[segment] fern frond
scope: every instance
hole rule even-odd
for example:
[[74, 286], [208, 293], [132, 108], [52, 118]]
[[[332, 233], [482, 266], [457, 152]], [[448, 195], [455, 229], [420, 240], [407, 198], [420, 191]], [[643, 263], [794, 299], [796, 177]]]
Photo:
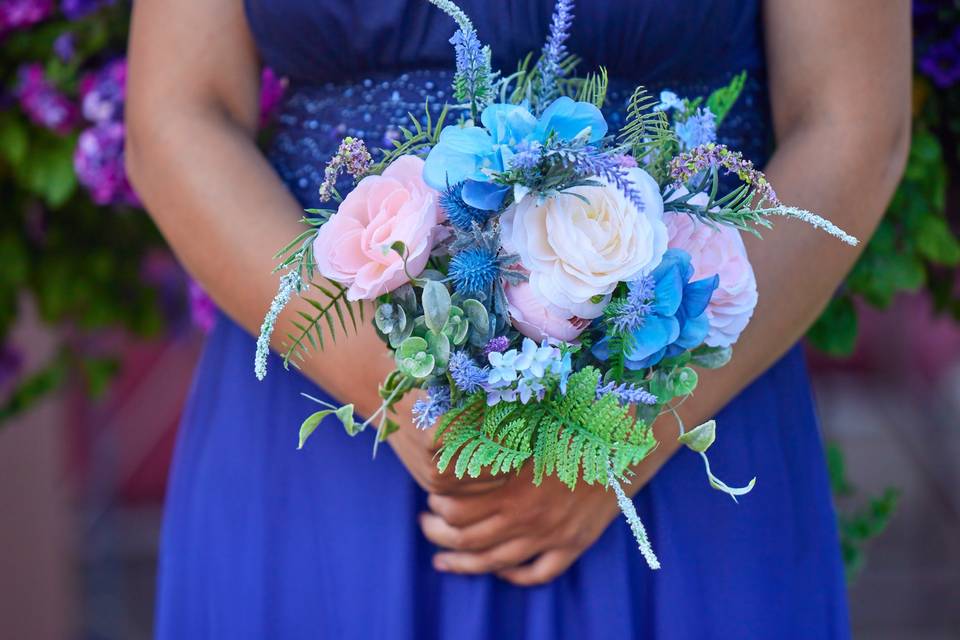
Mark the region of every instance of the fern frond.
[[324, 284], [313, 282], [309, 286], [321, 294], [316, 297], [301, 295], [316, 312], [312, 314], [304, 312], [298, 312], [304, 323], [294, 322], [294, 327], [298, 330], [287, 334], [288, 341], [284, 345], [283, 362], [285, 368], [289, 368], [290, 359], [296, 354], [302, 361], [307, 345], [314, 350], [323, 350], [327, 333], [332, 341], [337, 339], [337, 325], [345, 336], [349, 331], [347, 318], [351, 319], [349, 324], [355, 332], [358, 327], [356, 317], [360, 316], [362, 322], [364, 313], [362, 303], [352, 303], [346, 297], [347, 288], [331, 280], [326, 280]]
[[456, 456], [454, 472], [459, 479], [465, 474], [476, 478], [486, 467], [494, 474], [503, 473], [520, 468], [531, 455], [530, 436], [530, 425], [521, 417], [507, 418], [516, 412], [515, 405], [504, 403], [486, 411], [484, 394], [476, 394], [463, 406], [450, 412], [442, 419], [438, 429], [442, 433], [443, 443], [438, 463], [439, 472], [444, 473]]
[[675, 141], [675, 135], [671, 128], [666, 114], [662, 111], [654, 111], [657, 100], [642, 87], [638, 87], [629, 99], [626, 111], [626, 122], [619, 135], [619, 143], [630, 148], [635, 158], [641, 158], [649, 154], [651, 150], [664, 146]]
[[600, 108], [604, 107], [608, 85], [608, 73], [604, 67], [600, 67], [597, 73], [588, 73], [587, 76], [577, 82], [572, 86], [576, 87], [574, 98], [577, 100], [591, 103]]

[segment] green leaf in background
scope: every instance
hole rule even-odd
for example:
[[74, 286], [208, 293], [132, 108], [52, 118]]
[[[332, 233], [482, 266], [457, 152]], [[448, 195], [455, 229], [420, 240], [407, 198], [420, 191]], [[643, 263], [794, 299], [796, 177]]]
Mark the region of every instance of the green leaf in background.
[[815, 347], [828, 354], [835, 357], [842, 357], [849, 356], [853, 351], [856, 345], [857, 331], [857, 314], [852, 299], [847, 295], [840, 295], [832, 300], [816, 322], [807, 333], [807, 337]]
[[29, 142], [26, 124], [22, 120], [15, 112], [0, 112], [0, 153], [6, 162], [15, 167], [22, 163], [27, 151]]

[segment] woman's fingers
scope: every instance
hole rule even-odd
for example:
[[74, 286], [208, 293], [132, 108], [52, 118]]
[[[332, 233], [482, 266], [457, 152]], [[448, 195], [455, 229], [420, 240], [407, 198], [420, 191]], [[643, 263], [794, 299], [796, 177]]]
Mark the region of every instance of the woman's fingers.
[[465, 527], [454, 527], [441, 517], [431, 513], [422, 513], [420, 517], [420, 526], [426, 538], [440, 547], [456, 551], [478, 551], [492, 548], [510, 539], [512, 532], [508, 527], [505, 519], [496, 515]]
[[434, 568], [439, 571], [464, 574], [479, 574], [495, 572], [516, 566], [527, 561], [542, 550], [541, 542], [534, 538], [515, 538], [487, 550], [475, 552], [463, 551], [450, 551], [437, 553], [434, 557], [433, 562]]
[[564, 548], [559, 548], [546, 551], [530, 563], [509, 567], [496, 571], [497, 576], [517, 586], [535, 586], [549, 582], [561, 574], [575, 561], [579, 554], [575, 551]]
[[452, 496], [436, 494], [430, 494], [426, 503], [431, 511], [441, 517], [446, 523], [455, 527], [462, 527], [476, 523], [493, 515], [503, 506], [499, 501], [487, 499], [481, 496]]

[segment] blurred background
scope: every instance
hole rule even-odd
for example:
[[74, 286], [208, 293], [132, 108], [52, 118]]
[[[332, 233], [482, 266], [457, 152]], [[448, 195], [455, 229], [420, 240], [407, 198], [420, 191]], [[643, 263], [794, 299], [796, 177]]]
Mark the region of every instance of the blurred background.
[[[155, 565], [165, 483], [181, 408], [204, 337], [214, 321], [214, 305], [178, 266], [142, 209], [123, 172], [125, 58], [129, 3], [119, 0], [0, 0], [0, 478], [0, 639], [137, 639], [151, 636]], [[914, 140], [906, 173], [884, 221], [864, 255], [807, 339], [841, 529], [839, 540], [847, 566], [855, 637], [866, 640], [960, 639], [960, 441], [960, 189], [956, 180], [960, 161], [960, 0], [915, 0]], [[285, 80], [263, 70], [262, 117], [267, 136], [271, 111], [283, 95]]]

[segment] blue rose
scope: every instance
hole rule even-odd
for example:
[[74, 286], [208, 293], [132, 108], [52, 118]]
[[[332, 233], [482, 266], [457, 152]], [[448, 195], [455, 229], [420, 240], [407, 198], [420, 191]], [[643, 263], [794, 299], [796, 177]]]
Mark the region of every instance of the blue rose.
[[[642, 319], [632, 331], [625, 352], [627, 368], [637, 370], [653, 366], [666, 357], [672, 357], [702, 344], [708, 334], [709, 326], [706, 310], [711, 297], [719, 282], [718, 275], [691, 282], [694, 271], [689, 254], [681, 249], [668, 249], [660, 264], [650, 275], [653, 285], [652, 294]], [[593, 347], [593, 353], [603, 361], [609, 358], [608, 338], [604, 338]]]
[[481, 115], [481, 126], [448, 126], [442, 130], [437, 143], [427, 156], [423, 176], [426, 183], [440, 192], [455, 184], [463, 182], [461, 197], [467, 205], [487, 211], [499, 209], [509, 188], [491, 181], [491, 172], [501, 172], [510, 167], [510, 162], [518, 148], [535, 141], [543, 143], [552, 132], [562, 140], [569, 140], [584, 133], [592, 143], [606, 135], [607, 125], [599, 109], [591, 103], [577, 102], [568, 97], [560, 97], [548, 106], [539, 119], [535, 118], [524, 105], [499, 104], [488, 105]]

